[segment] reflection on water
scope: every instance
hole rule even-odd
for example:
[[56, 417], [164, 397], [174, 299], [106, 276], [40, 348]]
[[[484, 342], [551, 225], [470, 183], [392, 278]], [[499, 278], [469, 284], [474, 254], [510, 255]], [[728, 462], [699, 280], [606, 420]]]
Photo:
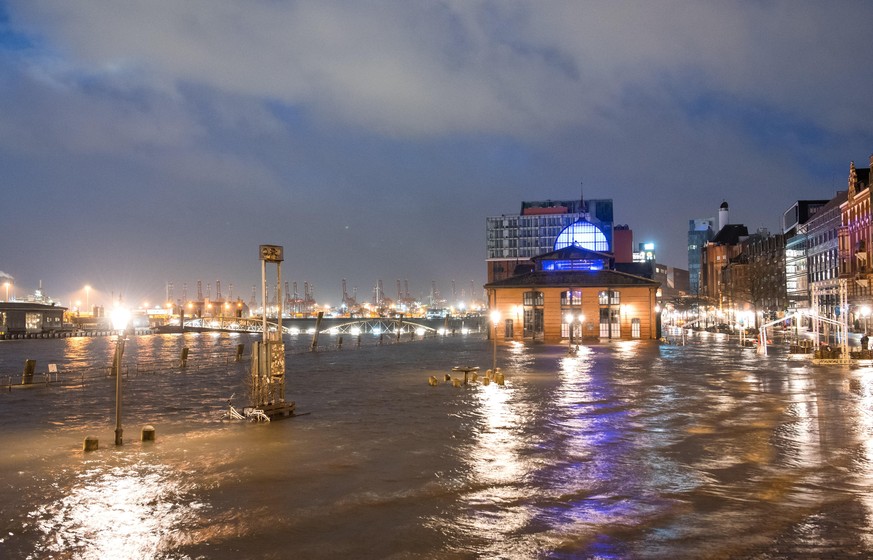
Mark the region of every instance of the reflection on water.
[[[1, 558], [593, 558], [799, 558], [873, 556], [873, 367], [827, 367], [786, 360], [777, 346], [764, 358], [720, 335], [690, 338], [684, 347], [629, 340], [582, 346], [572, 356], [564, 346], [510, 344], [498, 347], [498, 362], [506, 376], [506, 385], [429, 386], [430, 375], [440, 379], [459, 363], [491, 367], [491, 343], [478, 337], [460, 337], [328, 352], [292, 354], [288, 362], [288, 393], [306, 415], [265, 425], [223, 423], [217, 420], [228, 395], [245, 393], [246, 363], [205, 370], [190, 368], [130, 375], [125, 381], [125, 446], [112, 447], [114, 392], [110, 377], [70, 386], [41, 385], [0, 394], [0, 534]], [[108, 361], [113, 346], [106, 339], [62, 339], [0, 345], [0, 364], [19, 364], [31, 356], [41, 363], [90, 364]], [[187, 335], [135, 337], [128, 344], [131, 361], [175, 360], [183, 344], [192, 356], [232, 355], [246, 335]], [[140, 425], [156, 424], [159, 440], [152, 445], [134, 441]], [[87, 433], [101, 437], [100, 451], [83, 455], [80, 444]]]
[[42, 535], [35, 548], [38, 556], [63, 553], [84, 559], [188, 558], [172, 552], [187, 541], [183, 529], [200, 515], [204, 505], [189, 497], [190, 488], [185, 488], [182, 473], [175, 472], [166, 466], [137, 462], [109, 467], [96, 461], [87, 461], [59, 500], [39, 505], [29, 515]]

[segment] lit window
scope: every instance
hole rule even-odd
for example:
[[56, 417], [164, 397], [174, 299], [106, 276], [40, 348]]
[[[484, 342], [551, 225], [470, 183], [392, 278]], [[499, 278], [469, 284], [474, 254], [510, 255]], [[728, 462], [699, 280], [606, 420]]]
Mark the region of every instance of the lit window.
[[589, 250], [606, 252], [610, 249], [606, 238], [602, 231], [595, 225], [585, 220], [580, 220], [568, 226], [557, 236], [554, 245], [554, 250], [558, 250], [575, 244], [576, 245]]

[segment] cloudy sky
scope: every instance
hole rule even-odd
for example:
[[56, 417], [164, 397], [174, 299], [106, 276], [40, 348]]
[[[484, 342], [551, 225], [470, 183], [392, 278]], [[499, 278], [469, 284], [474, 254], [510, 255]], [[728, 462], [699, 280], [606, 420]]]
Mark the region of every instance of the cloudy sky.
[[412, 295], [428, 294], [433, 280], [444, 296], [485, 281], [485, 217], [519, 212], [521, 200], [577, 198], [613, 198], [616, 223], [630, 225], [636, 242], [655, 241], [661, 262], [686, 269], [688, 219], [715, 216], [722, 199], [730, 202], [731, 222], [777, 230], [780, 214], [796, 199], [827, 199], [845, 186], [850, 161], [867, 168], [873, 148], [873, 4], [867, 2], [748, 1], [744, 2], [374, 1], [185, 0], [99, 1], [8, 0], [0, 5], [0, 272], [14, 277], [18, 297], [42, 284], [48, 294], [65, 302], [84, 297], [83, 285], [92, 285], [92, 303], [114, 292], [130, 302], [161, 300], [170, 281], [178, 298], [185, 282], [190, 296], [198, 279], [247, 298], [260, 278], [258, 244], [285, 245], [284, 280], [312, 283], [321, 302], [339, 303], [343, 277], [364, 301], [381, 278], [388, 296], [396, 295], [396, 279], [408, 280]]

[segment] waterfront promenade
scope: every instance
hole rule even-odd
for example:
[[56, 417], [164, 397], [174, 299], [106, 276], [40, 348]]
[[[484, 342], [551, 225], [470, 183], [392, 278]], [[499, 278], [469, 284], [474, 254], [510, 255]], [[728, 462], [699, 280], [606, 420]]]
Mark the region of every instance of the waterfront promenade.
[[[820, 366], [788, 358], [777, 345], [766, 358], [722, 335], [694, 335], [684, 347], [637, 340], [585, 345], [572, 357], [563, 346], [513, 344], [498, 347], [498, 363], [506, 375], [506, 385], [429, 386], [429, 375], [442, 377], [458, 364], [490, 367], [492, 346], [480, 335], [439, 338], [408, 343], [293, 354], [288, 359], [288, 395], [306, 415], [262, 425], [218, 421], [227, 397], [245, 390], [246, 363], [219, 368], [131, 375], [126, 379], [125, 446], [112, 447], [113, 383], [107, 378], [63, 386], [51, 384], [0, 394], [0, 531], [0, 557], [9, 558], [487, 558], [867, 558], [873, 555], [873, 438], [873, 367]], [[17, 352], [63, 365], [111, 355], [111, 338], [3, 342], [0, 363], [18, 363]], [[175, 357], [184, 344], [196, 355], [233, 353], [240, 336], [187, 334], [137, 337], [128, 341], [127, 359]], [[159, 437], [153, 445], [134, 438], [143, 424], [155, 425]], [[84, 455], [80, 446], [86, 433], [100, 437], [102, 449]]]

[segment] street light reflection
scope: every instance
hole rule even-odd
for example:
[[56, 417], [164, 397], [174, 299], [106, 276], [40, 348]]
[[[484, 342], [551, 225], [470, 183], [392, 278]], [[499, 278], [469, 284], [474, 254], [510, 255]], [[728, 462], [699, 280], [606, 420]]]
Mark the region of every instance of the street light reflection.
[[[459, 525], [483, 543], [479, 552], [487, 556], [499, 554], [506, 551], [506, 541], [530, 522], [535, 512], [524, 504], [526, 495], [523, 482], [536, 467], [522, 453], [525, 446], [524, 433], [528, 424], [533, 417], [533, 412], [515, 398], [515, 390], [510, 386], [491, 385], [479, 387], [475, 397], [478, 402], [479, 415], [475, 437], [467, 459], [470, 471], [470, 487], [463, 497], [469, 505], [470, 512], [461, 517]], [[489, 515], [482, 515], [481, 506], [488, 503]]]
[[185, 527], [195, 525], [204, 505], [190, 499], [188, 492], [172, 469], [165, 465], [130, 465], [108, 468], [92, 468], [81, 473], [63, 498], [42, 506], [29, 514], [44, 536], [41, 549], [47, 556], [55, 553], [86, 560], [107, 558], [130, 559], [168, 557], [168, 553], [191, 540], [186, 535]]

